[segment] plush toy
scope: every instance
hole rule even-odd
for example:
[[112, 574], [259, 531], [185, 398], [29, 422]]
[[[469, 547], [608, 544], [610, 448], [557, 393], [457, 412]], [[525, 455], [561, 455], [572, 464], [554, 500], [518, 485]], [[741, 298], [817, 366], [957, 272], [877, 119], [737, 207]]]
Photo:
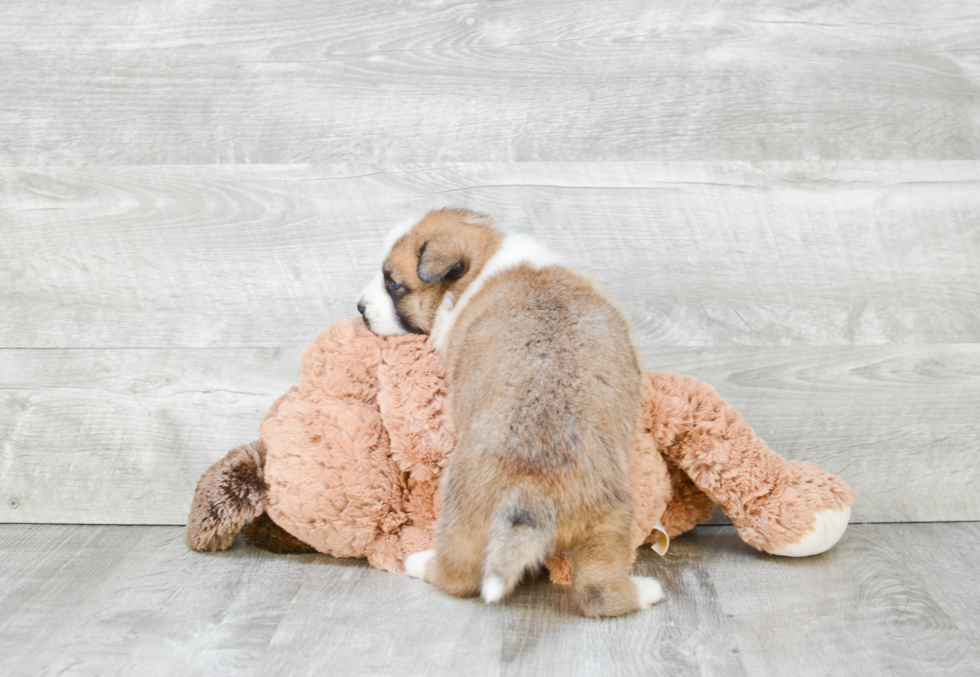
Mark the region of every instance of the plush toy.
[[[407, 556], [430, 547], [440, 509], [439, 480], [455, 441], [442, 365], [432, 344], [420, 335], [380, 337], [370, 332], [361, 320], [348, 317], [321, 334], [303, 353], [299, 383], [277, 400], [261, 425], [259, 440], [234, 449], [205, 473], [198, 484], [186, 531], [188, 545], [199, 552], [227, 549], [243, 529], [246, 541], [276, 552], [321, 552], [340, 557], [366, 557], [373, 567], [399, 573]], [[715, 504], [720, 505], [747, 544], [769, 553], [793, 556], [816, 554], [834, 546], [846, 528], [855, 494], [842, 480], [809, 463], [788, 461], [771, 451], [715, 389], [690, 377], [664, 372], [642, 374], [642, 405], [636, 434], [632, 476], [634, 503], [632, 547], [648, 543], [662, 555], [672, 538], [709, 519]], [[570, 563], [560, 552], [547, 563], [553, 582], [570, 582]]]

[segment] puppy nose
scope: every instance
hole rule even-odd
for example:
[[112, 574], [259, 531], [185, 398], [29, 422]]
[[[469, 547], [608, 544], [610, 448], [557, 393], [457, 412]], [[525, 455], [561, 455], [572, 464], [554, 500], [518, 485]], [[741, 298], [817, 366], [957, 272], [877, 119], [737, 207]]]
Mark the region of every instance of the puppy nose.
[[364, 301], [359, 301], [357, 305], [357, 309], [359, 313], [363, 316], [365, 312], [365, 306], [363, 302]]

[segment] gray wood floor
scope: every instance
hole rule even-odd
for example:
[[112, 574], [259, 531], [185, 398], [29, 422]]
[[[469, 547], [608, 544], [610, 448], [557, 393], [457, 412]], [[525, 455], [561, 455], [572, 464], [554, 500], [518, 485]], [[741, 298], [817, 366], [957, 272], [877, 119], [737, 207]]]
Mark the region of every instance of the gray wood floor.
[[324, 555], [276, 556], [239, 544], [224, 553], [205, 555], [187, 551], [180, 527], [0, 525], [0, 652], [3, 675], [107, 674], [350, 675], [719, 675], [980, 675], [980, 588], [974, 560], [980, 525], [973, 523], [854, 525], [841, 545], [822, 556], [798, 560], [770, 557], [753, 551], [739, 540], [732, 527], [701, 527], [674, 542], [665, 560], [643, 552], [635, 569], [662, 580], [667, 600], [650, 611], [619, 619], [596, 621], [576, 617], [567, 591], [541, 580], [525, 586], [500, 607], [446, 597], [419, 581], [370, 569], [363, 560], [338, 560]]
[[[0, 16], [0, 674], [584, 674], [826, 675], [978, 674], [980, 469], [980, 13], [975, 0], [912, 3], [732, 0], [501, 0], [493, 2], [342, 0], [328, 3], [143, 0], [4, 0]], [[243, 547], [210, 557], [187, 552], [180, 533], [198, 476], [230, 448], [254, 438], [267, 407], [295, 380], [299, 355], [318, 330], [351, 313], [388, 227], [408, 214], [446, 205], [468, 206], [535, 235], [597, 277], [627, 308], [647, 367], [693, 374], [713, 384], [779, 454], [815, 462], [847, 479], [858, 493], [851, 531], [830, 554], [795, 562], [752, 553], [728, 528], [711, 527], [677, 541], [664, 562], [644, 555], [637, 567], [664, 580], [668, 602], [643, 616], [597, 623], [574, 617], [565, 592], [536, 582], [500, 609], [442, 598], [418, 583], [327, 557], [275, 557]]]

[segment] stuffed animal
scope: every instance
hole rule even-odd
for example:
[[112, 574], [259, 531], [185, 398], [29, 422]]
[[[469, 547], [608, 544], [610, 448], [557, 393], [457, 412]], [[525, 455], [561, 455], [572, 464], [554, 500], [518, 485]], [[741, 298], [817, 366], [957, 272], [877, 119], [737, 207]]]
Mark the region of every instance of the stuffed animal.
[[[241, 531], [248, 542], [275, 552], [321, 552], [340, 557], [366, 557], [373, 567], [399, 573], [407, 556], [430, 547], [440, 509], [439, 480], [455, 441], [442, 365], [433, 344], [422, 335], [376, 336], [357, 318], [337, 322], [304, 350], [298, 384], [276, 401], [260, 427], [260, 439], [232, 450], [205, 473], [198, 484], [186, 530], [188, 546], [197, 551], [227, 549]], [[747, 544], [771, 554], [794, 556], [817, 554], [834, 546], [846, 529], [855, 495], [845, 482], [810, 463], [789, 461], [774, 453], [713, 388], [689, 376], [653, 371], [642, 374], [642, 405], [637, 427], [632, 473], [633, 509], [632, 548], [648, 543], [662, 555], [672, 538], [709, 519], [716, 503], [721, 506]], [[557, 552], [547, 564], [553, 582], [569, 583], [571, 570], [567, 556]]]

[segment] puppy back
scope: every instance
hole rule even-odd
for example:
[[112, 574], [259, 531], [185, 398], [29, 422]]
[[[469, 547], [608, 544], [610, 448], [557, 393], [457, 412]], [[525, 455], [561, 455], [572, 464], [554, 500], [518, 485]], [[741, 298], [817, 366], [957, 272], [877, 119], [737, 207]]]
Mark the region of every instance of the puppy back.
[[639, 368], [628, 325], [620, 310], [586, 278], [558, 265], [537, 269], [523, 264], [497, 274], [471, 301], [458, 319], [446, 347], [447, 372], [458, 434], [469, 443], [459, 446], [499, 482], [512, 483], [529, 480], [565, 493], [573, 489], [594, 502], [606, 498], [617, 501], [628, 491], [629, 454], [639, 405]]

